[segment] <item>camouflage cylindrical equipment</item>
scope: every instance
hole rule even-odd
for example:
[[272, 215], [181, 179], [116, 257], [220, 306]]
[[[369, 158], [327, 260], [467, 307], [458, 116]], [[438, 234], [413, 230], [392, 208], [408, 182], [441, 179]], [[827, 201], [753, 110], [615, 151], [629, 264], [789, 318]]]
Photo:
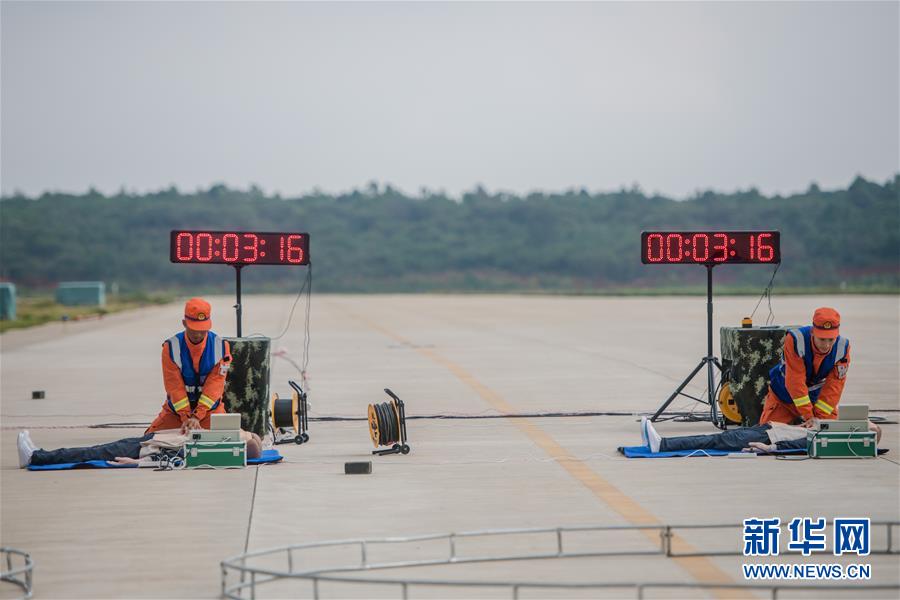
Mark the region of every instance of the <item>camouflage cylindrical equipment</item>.
[[720, 327], [721, 352], [724, 375], [728, 381], [733, 395], [739, 409], [743, 426], [750, 426], [758, 424], [768, 389], [769, 378], [768, 371], [782, 359], [784, 337], [787, 331], [795, 326], [770, 326], [766, 327]]
[[242, 428], [262, 436], [266, 435], [270, 389], [270, 374], [271, 364], [270, 357], [271, 339], [262, 337], [250, 338], [225, 338], [230, 343], [232, 358], [231, 367], [227, 377], [224, 394], [225, 405], [228, 412], [239, 412], [242, 416]]

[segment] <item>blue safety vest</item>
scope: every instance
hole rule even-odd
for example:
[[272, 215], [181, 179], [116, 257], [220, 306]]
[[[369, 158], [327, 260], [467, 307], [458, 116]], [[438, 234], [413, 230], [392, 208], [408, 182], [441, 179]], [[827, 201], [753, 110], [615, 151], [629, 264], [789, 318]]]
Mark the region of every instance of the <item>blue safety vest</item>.
[[[179, 368], [181, 372], [191, 409], [195, 408], [200, 399], [204, 383], [211, 370], [226, 356], [225, 347], [225, 341], [221, 339], [212, 331], [208, 331], [206, 345], [200, 358], [198, 371], [194, 370], [192, 358], [185, 337], [185, 332], [182, 331], [168, 339], [163, 343], [168, 344], [170, 357]], [[167, 405], [173, 413], [177, 413], [172, 398], [167, 398]], [[222, 400], [218, 400], [209, 408], [210, 412], [219, 406]]]
[[[797, 353], [804, 361], [806, 369], [806, 382], [810, 402], [815, 403], [829, 373], [837, 363], [845, 359], [850, 342], [845, 338], [838, 336], [831, 350], [822, 361], [817, 372], [813, 370], [812, 325], [795, 329], [789, 330], [789, 334], [793, 336]], [[771, 388], [779, 400], [785, 403], [793, 404], [793, 400], [788, 392], [785, 381], [785, 363], [783, 358], [780, 363], [771, 369], [769, 373]]]

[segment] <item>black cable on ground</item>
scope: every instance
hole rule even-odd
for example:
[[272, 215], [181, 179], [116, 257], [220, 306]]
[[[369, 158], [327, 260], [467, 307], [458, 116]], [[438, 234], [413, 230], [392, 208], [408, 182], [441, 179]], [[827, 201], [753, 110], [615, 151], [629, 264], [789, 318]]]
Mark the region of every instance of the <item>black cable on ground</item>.
[[[402, 442], [399, 408], [394, 402], [384, 402], [370, 405], [370, 417], [363, 418], [359, 417], [347, 417], [346, 420], [369, 420], [373, 440], [377, 446], [391, 446]], [[345, 418], [330, 418], [333, 420], [342, 420]], [[376, 429], [378, 434], [377, 439], [375, 439], [375, 433]]]
[[[521, 418], [561, 418], [607, 416], [637, 416], [642, 413], [631, 411], [584, 411], [580, 412], [513, 413], [509, 414], [483, 415], [446, 415], [442, 414], [422, 415], [406, 415], [406, 420], [475, 420]], [[26, 428], [39, 429], [118, 428], [133, 428], [149, 426], [149, 422], [122, 422], [78, 425], [43, 426], [2, 426], [1, 430], [20, 430]], [[695, 414], [690, 412], [668, 413], [672, 416], [658, 421], [683, 419], [679, 422], [695, 422], [708, 421], [708, 416]], [[870, 413], [900, 413], [900, 409], [876, 409], [870, 411], [869, 419], [874, 423], [890, 425], [898, 424], [898, 421], [875, 415]], [[367, 421], [368, 417], [330, 416], [310, 417], [307, 420], [320, 422]], [[39, 414], [33, 417], [40, 418]]]
[[379, 440], [379, 446], [389, 446], [400, 441], [399, 429], [397, 423], [398, 417], [395, 406], [392, 403], [384, 402], [379, 404], [374, 404], [377, 420], [378, 418]]

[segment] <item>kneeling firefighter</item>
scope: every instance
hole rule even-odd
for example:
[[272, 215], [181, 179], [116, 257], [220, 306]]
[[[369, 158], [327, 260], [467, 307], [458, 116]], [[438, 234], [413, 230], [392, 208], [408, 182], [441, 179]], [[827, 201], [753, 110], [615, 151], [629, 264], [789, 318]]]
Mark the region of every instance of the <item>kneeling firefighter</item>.
[[761, 425], [771, 421], [790, 424], [801, 424], [807, 427], [815, 427], [818, 419], [837, 419], [838, 408], [850, 363], [850, 340], [839, 335], [840, 315], [834, 308], [822, 307], [815, 310], [812, 325], [791, 330], [784, 336], [783, 361], [771, 369], [769, 390], [760, 419]]
[[162, 343], [162, 368], [166, 399], [159, 414], [147, 429], [147, 433], [168, 429], [180, 429], [184, 432], [191, 429], [210, 428], [210, 413], [226, 413], [222, 397], [231, 359], [229, 344], [211, 330], [211, 308], [208, 302], [200, 298], [192, 298], [186, 302], [182, 324], [185, 329]]

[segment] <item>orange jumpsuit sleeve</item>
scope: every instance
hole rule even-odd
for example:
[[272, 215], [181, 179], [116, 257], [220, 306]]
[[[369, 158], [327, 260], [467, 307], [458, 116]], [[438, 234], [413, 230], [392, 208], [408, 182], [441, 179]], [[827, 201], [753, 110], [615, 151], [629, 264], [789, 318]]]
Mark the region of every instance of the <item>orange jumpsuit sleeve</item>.
[[814, 405], [814, 413], [817, 418], [824, 419], [833, 419], [837, 418], [836, 410], [840, 401], [850, 363], [850, 347], [848, 342], [845, 357], [835, 365], [829, 373], [816, 401]]
[[167, 403], [170, 402], [183, 422], [190, 416], [190, 405], [181, 372], [170, 356], [170, 343], [167, 341], [162, 344], [162, 367], [164, 387], [167, 395]]
[[792, 399], [795, 407], [804, 421], [813, 417], [813, 407], [810, 401], [808, 388], [806, 382], [806, 369], [804, 359], [796, 352], [796, 341], [793, 335], [786, 334], [783, 353], [785, 365], [785, 382], [786, 388]]
[[227, 374], [231, 359], [230, 350], [230, 344], [225, 340], [223, 358], [213, 368], [207, 376], [203, 386], [200, 399], [194, 411], [194, 416], [200, 420], [204, 419], [210, 409], [214, 406], [217, 401], [221, 400], [223, 395]]

